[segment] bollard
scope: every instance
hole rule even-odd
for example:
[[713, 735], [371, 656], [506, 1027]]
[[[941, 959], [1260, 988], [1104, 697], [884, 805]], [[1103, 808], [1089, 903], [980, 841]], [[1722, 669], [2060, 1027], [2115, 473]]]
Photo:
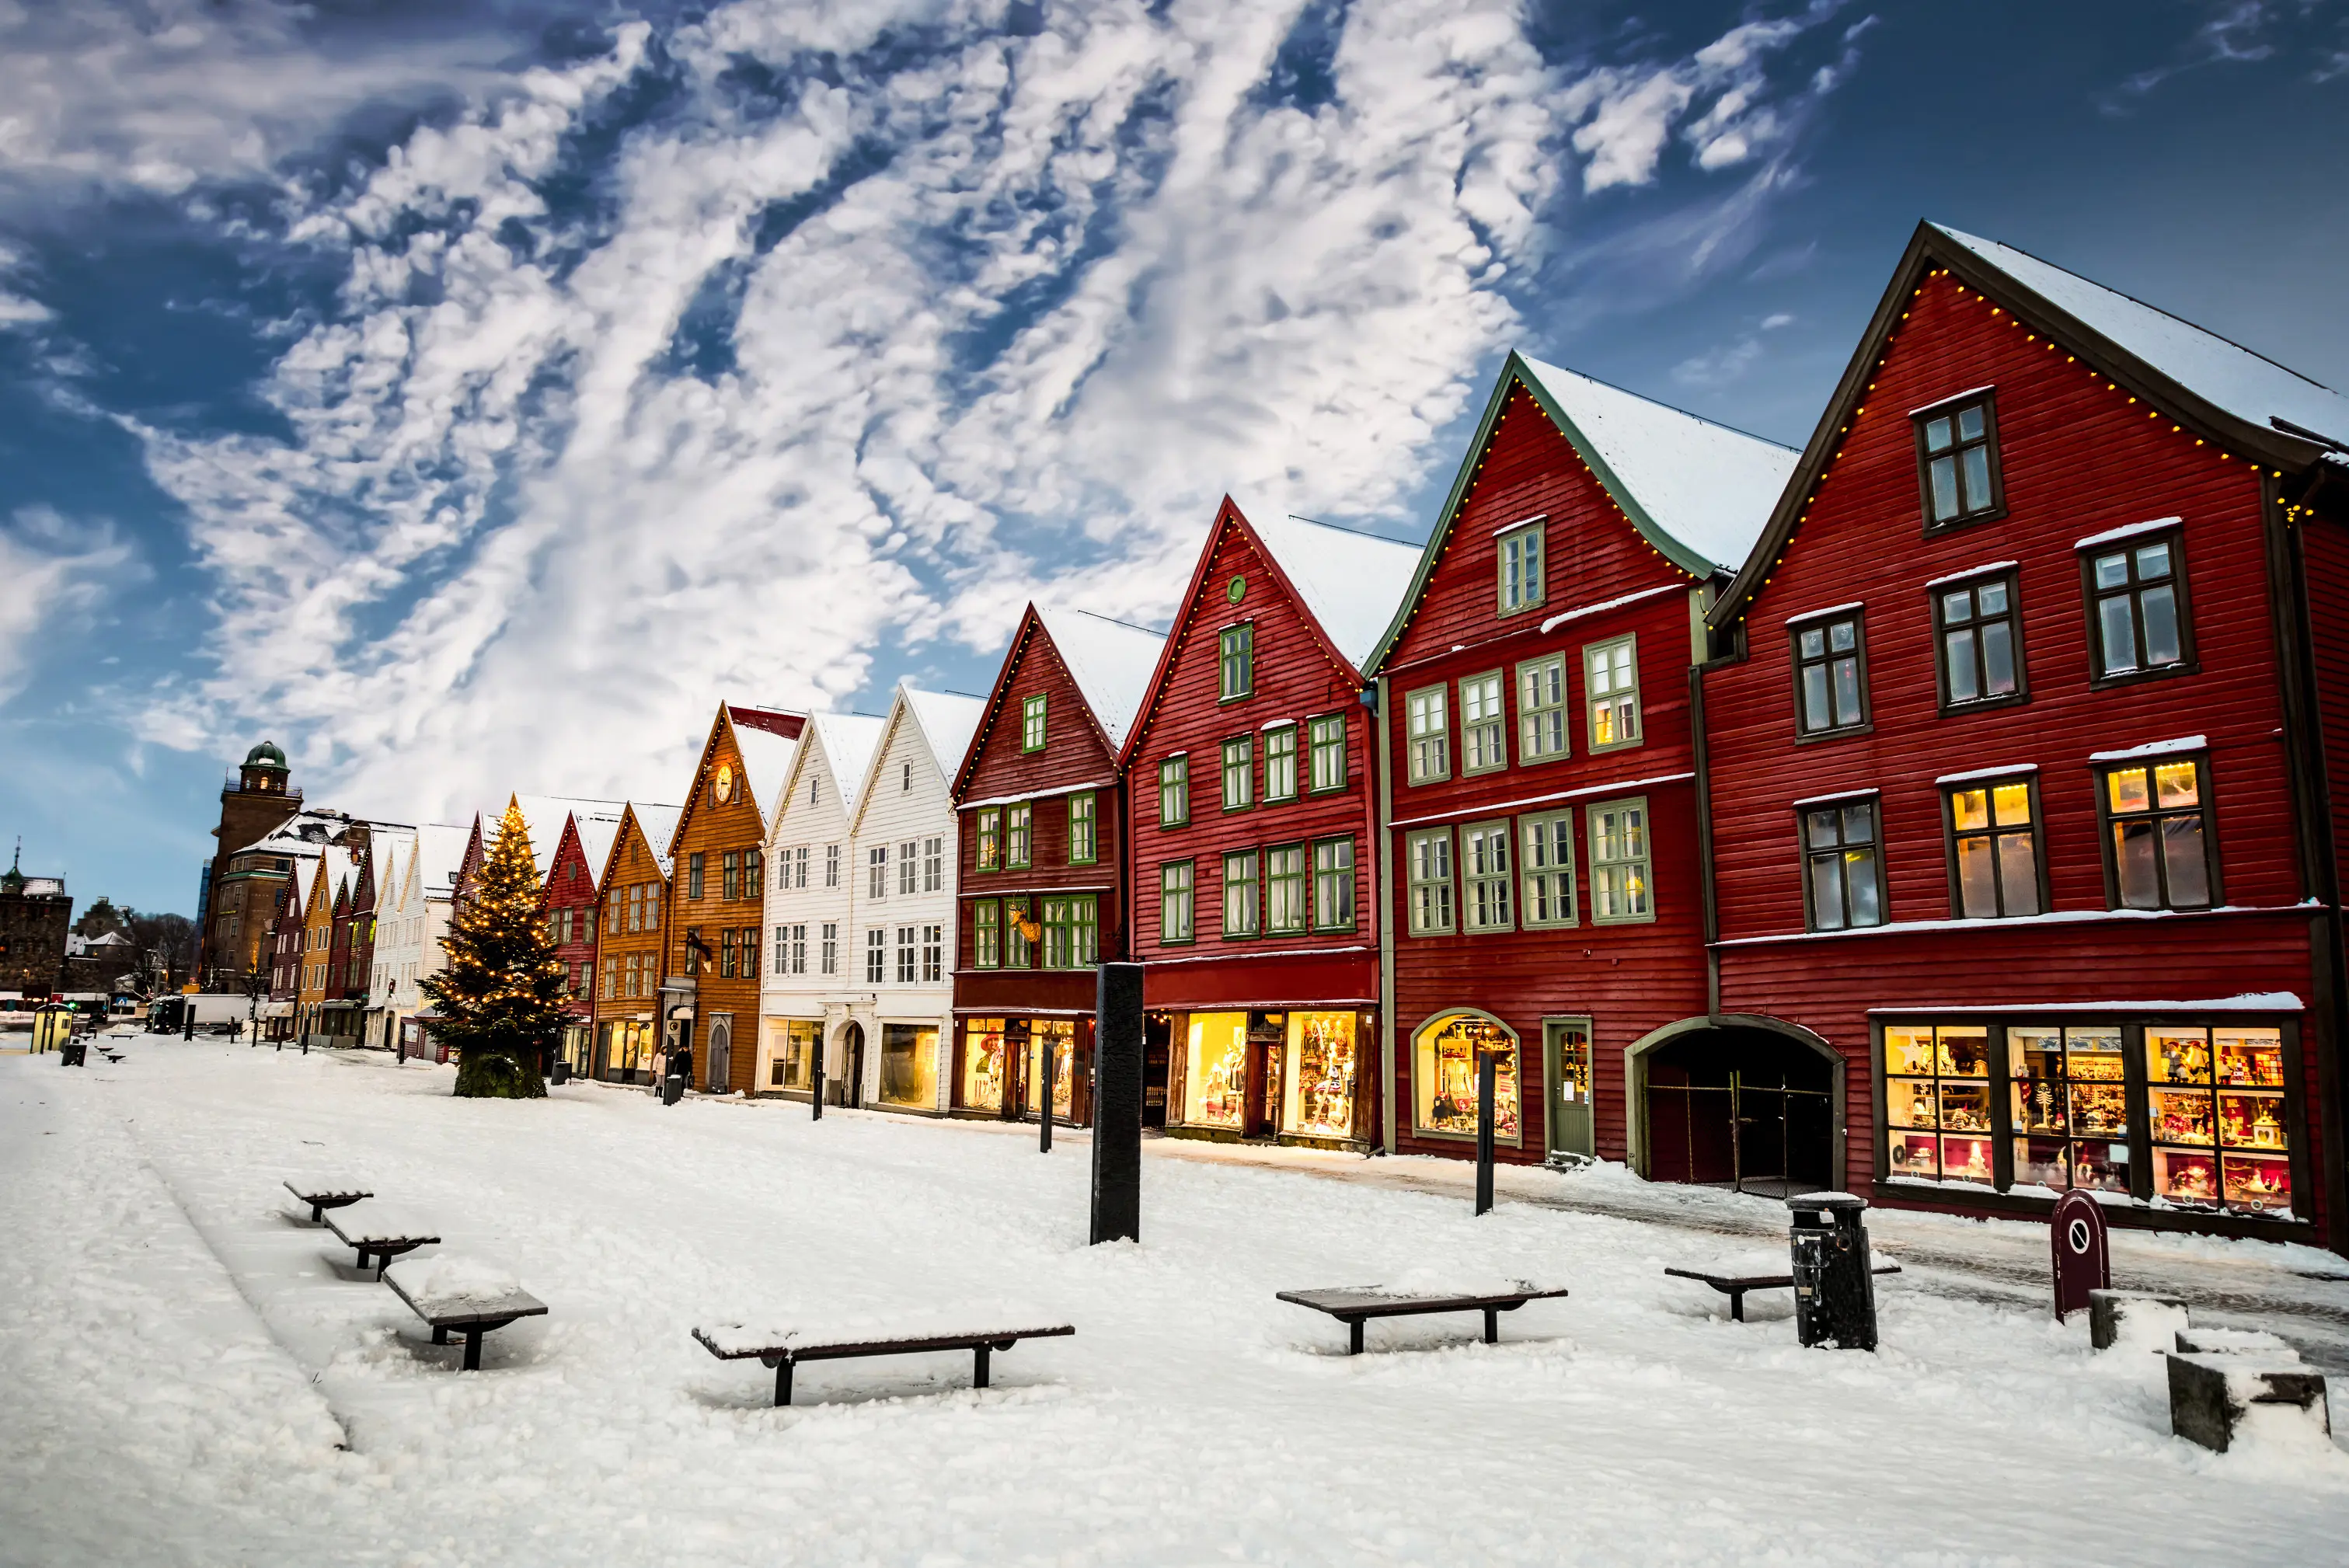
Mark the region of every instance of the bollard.
[[1497, 1055], [1489, 1049], [1478, 1052], [1478, 1119], [1475, 1213], [1482, 1216], [1494, 1207], [1495, 1161], [1494, 1121], [1495, 1112]]
[[1054, 1116], [1053, 1093], [1055, 1079], [1056, 1052], [1052, 1037], [1048, 1032], [1040, 1042], [1041, 1078], [1039, 1087], [1040, 1116], [1040, 1152], [1050, 1153], [1051, 1150]]
[[2058, 1201], [2050, 1221], [2054, 1315], [2061, 1323], [2071, 1310], [2090, 1310], [2094, 1294], [2111, 1288], [2106, 1223], [2100, 1204], [2085, 1191], [2074, 1189]]
[[1875, 1351], [1878, 1338], [1868, 1243], [1862, 1216], [1867, 1201], [1847, 1192], [1816, 1192], [1786, 1199], [1794, 1215], [1790, 1236], [1798, 1339], [1805, 1347], [1832, 1343], [1841, 1348]]
[[1142, 965], [1132, 963], [1103, 963], [1099, 966], [1095, 1014], [1091, 1243], [1139, 1239], [1141, 1142], [1144, 1089], [1144, 1030]]
[[662, 1079], [661, 1102], [666, 1106], [674, 1106], [680, 1102], [685, 1086], [685, 1078], [673, 1073]]
[[823, 1114], [825, 1091], [824, 1046], [820, 1040], [812, 1053], [812, 1120], [821, 1120]]

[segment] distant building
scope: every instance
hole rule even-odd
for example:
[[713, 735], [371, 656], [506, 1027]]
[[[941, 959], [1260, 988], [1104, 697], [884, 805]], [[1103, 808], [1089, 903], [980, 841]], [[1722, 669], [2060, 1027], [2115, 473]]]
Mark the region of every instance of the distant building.
[[21, 872], [18, 855], [6, 873], [0, 873], [0, 992], [13, 992], [26, 999], [45, 998], [62, 990], [72, 904], [62, 878], [28, 876]]
[[259, 848], [260, 844], [302, 810], [302, 795], [290, 788], [290, 771], [284, 752], [266, 739], [251, 749], [234, 779], [221, 791], [221, 820], [212, 831], [219, 847], [202, 872], [199, 914], [199, 949], [196, 972], [208, 989], [221, 989], [263, 971], [269, 934], [268, 928], [293, 868], [291, 857]]

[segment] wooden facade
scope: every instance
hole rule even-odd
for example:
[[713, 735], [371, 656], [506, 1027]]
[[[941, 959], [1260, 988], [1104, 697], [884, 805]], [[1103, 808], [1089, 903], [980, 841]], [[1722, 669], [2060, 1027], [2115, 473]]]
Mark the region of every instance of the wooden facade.
[[666, 851], [682, 808], [627, 802], [596, 878], [596, 970], [593, 998], [591, 1054], [585, 1068], [589, 1076], [608, 1081], [650, 1084], [660, 1077], [660, 988], [669, 945], [670, 867]]

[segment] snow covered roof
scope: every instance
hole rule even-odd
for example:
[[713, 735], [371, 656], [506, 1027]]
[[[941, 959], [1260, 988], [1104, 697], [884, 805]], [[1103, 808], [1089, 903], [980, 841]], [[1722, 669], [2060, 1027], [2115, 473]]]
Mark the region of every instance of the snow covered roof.
[[471, 825], [427, 823], [418, 829], [417, 851], [421, 872], [419, 879], [422, 894], [428, 899], [450, 897], [471, 836]]
[[1164, 648], [1166, 634], [1080, 610], [1036, 605], [1035, 613], [1113, 750], [1123, 747]]
[[1248, 527], [1269, 552], [1331, 643], [1360, 671], [1380, 642], [1412, 581], [1422, 554], [1421, 547], [1276, 512], [1265, 517], [1241, 509]]
[[377, 905], [385, 908], [398, 896], [416, 851], [416, 831], [412, 829], [378, 829], [371, 834], [369, 850], [370, 870], [375, 882]]
[[616, 839], [620, 826], [620, 818], [616, 814], [611, 817], [581, 818], [574, 815], [573, 820], [579, 838], [582, 853], [587, 867], [591, 882], [599, 887], [611, 846]]
[[885, 717], [860, 714], [818, 714], [809, 721], [820, 738], [819, 752], [830, 774], [834, 794], [844, 811], [853, 809], [864, 779], [888, 724]]
[[[684, 808], [680, 805], [630, 801], [628, 805], [664, 878], [673, 873], [673, 860], [667, 850]], [[602, 875], [603, 862], [597, 863], [597, 875]], [[608, 860], [608, 845], [605, 856]]]
[[753, 803], [762, 814], [762, 820], [771, 820], [778, 795], [784, 787], [800, 744], [800, 739], [740, 722], [731, 727]]
[[929, 691], [901, 683], [900, 691], [932, 753], [941, 777], [951, 781], [956, 777], [987, 707], [985, 699], [957, 693]]
[[2180, 386], [2248, 423], [2272, 428], [2279, 418], [2349, 445], [2349, 398], [2303, 376], [2207, 330], [2010, 246], [1935, 224], [1936, 231]]
[[323, 851], [318, 863], [318, 877], [324, 886], [312, 890], [330, 908], [338, 892], [343, 891], [350, 880], [356, 861], [350, 851], [339, 845], [328, 845]]
[[[513, 799], [523, 816], [532, 846], [536, 874], [543, 885], [551, 869], [553, 858], [559, 848], [565, 820], [605, 819], [616, 827], [625, 801], [517, 794]], [[494, 821], [485, 821], [484, 831], [493, 841], [495, 830]]]
[[1586, 376], [1519, 355], [1518, 361], [1568, 427], [1566, 433], [1615, 497], [1638, 521], [1640, 515], [1717, 569], [1733, 572], [1752, 551], [1799, 458], [1797, 451], [1642, 397]]

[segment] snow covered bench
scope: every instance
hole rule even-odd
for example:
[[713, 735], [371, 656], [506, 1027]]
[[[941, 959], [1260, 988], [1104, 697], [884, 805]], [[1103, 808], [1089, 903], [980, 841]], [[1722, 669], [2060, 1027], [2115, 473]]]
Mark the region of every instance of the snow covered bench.
[[[1793, 1274], [1712, 1273], [1668, 1266], [1663, 1272], [1668, 1275], [1702, 1283], [1731, 1298], [1732, 1321], [1744, 1322], [1744, 1296], [1750, 1291], [1793, 1287]], [[1894, 1274], [1903, 1272], [1897, 1264], [1874, 1266], [1870, 1272], [1877, 1276]]]
[[[967, 1314], [953, 1327], [936, 1315], [924, 1319], [878, 1319], [864, 1323], [805, 1324], [795, 1326], [725, 1324], [692, 1329], [693, 1337], [721, 1361], [756, 1358], [777, 1371], [775, 1406], [792, 1403], [793, 1366], [809, 1361], [966, 1350], [974, 1353], [974, 1387], [989, 1387], [991, 1352], [1010, 1350], [1020, 1340], [1073, 1335], [1073, 1326], [1066, 1324], [1031, 1326], [978, 1328], [966, 1326], [977, 1314]], [[998, 1322], [1014, 1323], [1035, 1320], [1002, 1315]]]
[[481, 1337], [523, 1317], [546, 1315], [547, 1306], [525, 1292], [511, 1275], [492, 1266], [465, 1258], [442, 1256], [429, 1260], [407, 1260], [391, 1266], [382, 1277], [401, 1300], [431, 1327], [434, 1345], [445, 1345], [452, 1329], [465, 1336], [462, 1370], [480, 1369]]
[[1466, 1289], [1422, 1289], [1413, 1281], [1387, 1286], [1340, 1287], [1276, 1293], [1278, 1300], [1324, 1313], [1346, 1324], [1350, 1332], [1349, 1355], [1363, 1352], [1365, 1322], [1371, 1318], [1482, 1311], [1485, 1344], [1497, 1343], [1497, 1314], [1518, 1309], [1530, 1300], [1568, 1296], [1566, 1288], [1541, 1287], [1524, 1282], [1494, 1281], [1470, 1284]]
[[325, 1210], [344, 1207], [375, 1196], [372, 1191], [340, 1179], [288, 1179], [282, 1184], [301, 1202], [309, 1206], [313, 1222], [323, 1222]]
[[388, 1212], [371, 1209], [354, 1213], [336, 1213], [324, 1219], [325, 1227], [345, 1243], [357, 1250], [358, 1268], [367, 1268], [371, 1255], [376, 1261], [378, 1280], [385, 1277], [385, 1266], [393, 1258], [441, 1239], [425, 1223]]

